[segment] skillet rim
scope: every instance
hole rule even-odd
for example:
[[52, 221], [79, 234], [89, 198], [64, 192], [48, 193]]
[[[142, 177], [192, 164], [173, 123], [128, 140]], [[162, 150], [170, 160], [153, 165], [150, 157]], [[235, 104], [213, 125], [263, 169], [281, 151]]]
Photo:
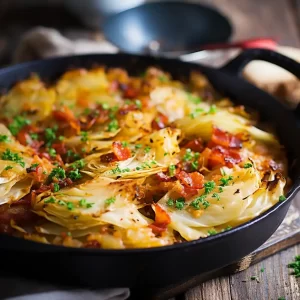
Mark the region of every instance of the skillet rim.
[[[46, 244], [0, 233], [0, 236], [26, 244], [33, 246], [37, 245], [37, 249], [21, 249], [25, 252], [33, 252], [35, 253], [40, 251], [51, 252], [51, 253], [60, 252], [79, 255], [97, 255], [101, 254], [113, 256], [139, 254], [146, 255], [149, 253], [153, 253], [184, 249], [191, 247], [195, 247], [204, 244], [213, 243], [230, 235], [254, 225], [264, 219], [267, 218], [280, 208], [286, 205], [290, 205], [290, 203], [294, 198], [300, 189], [300, 179], [296, 178], [286, 196], [286, 200], [278, 203], [272, 206], [262, 214], [242, 224], [227, 231], [221, 232], [214, 235], [196, 240], [175, 244], [157, 247], [145, 248], [113, 249], [104, 249], [82, 248], [68, 247], [50, 244]], [[244, 79], [218, 68], [211, 67], [198, 63], [184, 62], [178, 59], [159, 56], [141, 55], [130, 53], [102, 53], [100, 54], [96, 53], [94, 54], [86, 54], [76, 55], [58, 56], [42, 59], [24, 62], [2, 68], [0, 68], [0, 78], [8, 73], [16, 73], [19, 69], [37, 66], [44, 63], [48, 63], [56, 61], [62, 61], [72, 59], [76, 60], [77, 59], [86, 60], [104, 57], [112, 57], [117, 56], [125, 58], [147, 60], [151, 60], [155, 63], [159, 64], [160, 61], [169, 62], [173, 62], [177, 64], [198, 68], [200, 66], [201, 68], [222, 73], [246, 82], [252, 87], [264, 92], [264, 91], [258, 88]], [[18, 251], [18, 249], [0, 246], [0, 251], [4, 250], [8, 250]], [[106, 66], [103, 62], [100, 64]]]

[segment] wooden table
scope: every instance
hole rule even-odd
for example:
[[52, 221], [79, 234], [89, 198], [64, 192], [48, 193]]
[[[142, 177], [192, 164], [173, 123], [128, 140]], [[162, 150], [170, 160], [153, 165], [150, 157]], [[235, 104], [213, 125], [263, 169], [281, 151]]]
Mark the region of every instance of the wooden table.
[[[276, 300], [280, 297], [290, 300], [300, 300], [300, 294], [299, 281], [289, 274], [290, 272], [286, 266], [295, 256], [300, 254], [300, 246], [299, 244], [270, 257], [240, 273], [230, 276], [218, 278], [204, 283], [175, 298], [178, 300]], [[300, 5], [299, 0], [241, 0], [237, 1], [223, 0], [199, 0], [194, 2], [216, 5], [218, 9], [230, 17], [235, 28], [233, 40], [262, 36], [272, 36], [277, 37], [279, 42], [284, 45], [300, 47]], [[0, 5], [0, 65], [9, 63], [10, 56], [21, 34], [32, 26], [41, 25], [59, 28], [63, 33], [87, 34], [94, 32], [85, 28], [74, 18], [70, 15], [55, 1], [55, 6], [49, 6], [47, 10], [40, 8], [18, 9], [18, 4], [25, 1], [9, 0], [1, 0]], [[260, 282], [250, 280], [251, 276], [259, 276]], [[264, 268], [264, 273], [260, 272], [261, 268]]]

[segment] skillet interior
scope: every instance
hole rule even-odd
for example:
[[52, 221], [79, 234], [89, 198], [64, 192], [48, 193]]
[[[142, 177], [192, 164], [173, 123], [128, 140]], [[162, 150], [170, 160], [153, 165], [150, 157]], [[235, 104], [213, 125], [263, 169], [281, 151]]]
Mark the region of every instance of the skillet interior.
[[[222, 71], [194, 64], [189, 64], [174, 60], [120, 54], [116, 55], [93, 55], [57, 58], [18, 65], [0, 71], [0, 90], [7, 90], [17, 81], [27, 78], [33, 72], [37, 73], [45, 80], [53, 81], [66, 70], [72, 67], [91, 67], [96, 64], [101, 64], [113, 67], [123, 67], [133, 74], [138, 74], [147, 67], [151, 65], [157, 65], [169, 72], [177, 79], [185, 79], [191, 70], [199, 70], [207, 76], [217, 90], [236, 101], [259, 111], [265, 120], [276, 120], [276, 129], [282, 144], [286, 146], [289, 162], [290, 176], [295, 182], [286, 201], [273, 207], [262, 215], [232, 230], [204, 239], [187, 243], [152, 249], [118, 250], [73, 249], [41, 244], [12, 237], [0, 235], [0, 253], [6, 257], [3, 264], [3, 270], [8, 270], [28, 276], [33, 276], [76, 285], [80, 284], [94, 286], [163, 286], [199, 273], [215, 269], [230, 263], [249, 253], [262, 244], [275, 231], [282, 221], [292, 200], [298, 192], [298, 179], [300, 172], [298, 131], [297, 124], [293, 113], [269, 95], [246, 82], [240, 78]], [[55, 277], [50, 274], [53, 270]]]

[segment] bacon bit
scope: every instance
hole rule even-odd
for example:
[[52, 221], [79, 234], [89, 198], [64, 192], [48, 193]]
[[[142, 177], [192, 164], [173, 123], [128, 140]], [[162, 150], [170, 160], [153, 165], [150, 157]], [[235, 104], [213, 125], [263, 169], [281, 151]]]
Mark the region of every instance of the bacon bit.
[[204, 148], [203, 145], [202, 139], [201, 138], [197, 138], [197, 139], [192, 140], [188, 142], [188, 143], [183, 146], [183, 147], [188, 149], [188, 148], [195, 152], [202, 152]]
[[26, 171], [28, 174], [29, 172], [32, 178], [33, 176], [33, 178], [36, 182], [40, 182], [43, 181], [43, 170], [42, 166], [39, 166], [35, 167], [31, 167], [26, 169]]
[[56, 110], [52, 112], [54, 118], [58, 121], [68, 123], [72, 129], [73, 128], [76, 132], [78, 135], [80, 131], [80, 126], [78, 121], [75, 117], [73, 113], [67, 106], [63, 106], [62, 109], [63, 110]]
[[180, 171], [179, 173], [175, 175], [177, 179], [179, 179], [181, 183], [185, 186], [189, 188], [195, 189], [199, 189], [203, 187], [204, 185], [204, 176], [198, 172], [189, 173], [183, 172], [185, 171]]
[[242, 141], [239, 137], [239, 136], [231, 134], [220, 129], [216, 127], [213, 127], [213, 132], [210, 145], [212, 146], [217, 145], [224, 146], [222, 147], [229, 148], [241, 148], [242, 146]]
[[[46, 185], [42, 184], [39, 188], [40, 189], [34, 190], [31, 192], [35, 194], [34, 196], [36, 196], [46, 191], [51, 190], [53, 191], [54, 189], [54, 185], [52, 182], [50, 185]], [[59, 185], [60, 189], [71, 185], [73, 184], [73, 182], [70, 178], [66, 178], [62, 180], [60, 180], [57, 182], [55, 182]]]
[[112, 149], [113, 147], [113, 151], [118, 160], [121, 161], [125, 160], [131, 157], [131, 152], [129, 148], [127, 147], [123, 147], [121, 143], [122, 142], [113, 142]]
[[178, 169], [176, 170], [180, 169], [188, 173], [190, 173], [196, 170], [193, 167], [191, 162], [181, 162], [179, 163], [178, 164]]
[[162, 172], [158, 172], [156, 175], [157, 179], [162, 182], [169, 182], [174, 181], [174, 178], [171, 177]]
[[133, 87], [129, 85], [125, 84], [120, 84], [119, 86], [122, 92], [123, 92], [123, 96], [124, 98], [133, 99], [137, 97], [139, 93], [139, 91]]
[[168, 213], [157, 204], [153, 204], [153, 205], [155, 208], [155, 221], [147, 227], [150, 227], [155, 234], [159, 234], [166, 230], [167, 229], [167, 225], [171, 223], [171, 219]]
[[38, 151], [40, 147], [45, 143], [42, 141], [33, 140], [30, 135], [30, 133], [39, 133], [40, 131], [41, 130], [36, 127], [31, 125], [27, 125], [20, 130], [17, 135], [16, 138], [22, 145], [28, 145], [37, 151]]
[[108, 163], [113, 162], [118, 160], [114, 153], [108, 153], [100, 156], [100, 161], [103, 163]]
[[118, 113], [121, 115], [125, 115], [129, 113], [130, 111], [134, 111], [138, 109], [136, 105], [135, 104], [131, 104], [129, 105], [125, 105], [121, 108], [119, 109]]
[[52, 144], [52, 148], [54, 148], [55, 149], [57, 154], [62, 155], [66, 154], [67, 152], [66, 148], [64, 143], [55, 143], [57, 144]]
[[86, 248], [100, 248], [100, 246], [101, 246], [99, 242], [95, 240], [90, 240], [92, 241], [87, 241], [89, 242], [85, 243], [83, 247]]
[[153, 129], [158, 130], [162, 129], [166, 127], [169, 121], [167, 116], [163, 115], [164, 114], [159, 113], [157, 117], [153, 120], [151, 124]]
[[242, 159], [238, 152], [230, 149], [225, 149], [225, 148], [221, 146], [217, 146], [211, 149], [211, 154], [209, 157], [208, 162], [208, 166], [211, 168], [222, 166], [226, 166], [230, 168], [231, 168], [236, 164], [241, 163]]

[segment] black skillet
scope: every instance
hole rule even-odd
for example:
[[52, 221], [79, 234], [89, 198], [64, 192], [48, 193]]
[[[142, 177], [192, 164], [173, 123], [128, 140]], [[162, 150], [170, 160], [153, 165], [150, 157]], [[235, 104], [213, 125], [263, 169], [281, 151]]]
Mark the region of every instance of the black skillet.
[[188, 53], [198, 51], [202, 45], [227, 42], [232, 34], [232, 27], [228, 19], [214, 8], [194, 3], [187, 3], [170, 1], [162, 2], [146, 3], [113, 15], [106, 20], [103, 27], [103, 31], [106, 38], [124, 52], [137, 54], [146, 53], [152, 53], [167, 54], [174, 57], [179, 53]]
[[300, 65], [294, 61], [272, 51], [259, 49], [252, 49], [244, 52], [220, 70], [196, 64], [191, 64], [171, 59], [123, 54], [109, 55], [90, 55], [55, 58], [21, 64], [0, 70], [0, 89], [8, 89], [17, 81], [27, 78], [33, 72], [38, 73], [44, 80], [54, 80], [70, 67], [90, 67], [96, 64], [102, 64], [112, 67], [122, 67], [126, 69], [132, 74], [140, 74], [146, 67], [156, 65], [171, 73], [176, 78], [186, 78], [193, 69], [203, 72], [220, 92], [230, 97], [236, 101], [259, 111], [263, 118], [274, 123], [282, 144], [286, 147], [289, 160], [289, 174], [294, 183], [287, 195], [286, 201], [278, 203], [260, 216], [232, 230], [199, 240], [165, 247], [148, 249], [108, 250], [66, 248], [58, 246], [42, 244], [5, 235], [0, 235], [1, 271], [9, 271], [15, 274], [68, 284], [98, 287], [146, 287], [160, 287], [181, 281], [195, 275], [225, 266], [245, 256], [264, 243], [274, 232], [283, 220], [292, 201], [296, 196], [300, 188], [300, 147], [299, 142], [300, 132], [294, 113], [281, 104], [271, 96], [248, 83], [240, 75], [243, 68], [250, 60], [259, 59], [271, 62], [286, 69], [300, 78]]

